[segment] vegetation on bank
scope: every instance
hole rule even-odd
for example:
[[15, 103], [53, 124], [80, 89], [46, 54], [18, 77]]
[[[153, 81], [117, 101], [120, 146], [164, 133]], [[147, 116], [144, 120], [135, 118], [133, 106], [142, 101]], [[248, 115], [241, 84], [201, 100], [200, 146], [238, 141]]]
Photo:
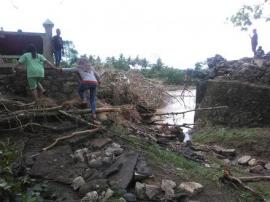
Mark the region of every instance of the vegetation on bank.
[[193, 141], [205, 144], [215, 144], [222, 145], [228, 148], [234, 148], [243, 153], [254, 155], [262, 157], [269, 157], [270, 153], [270, 149], [269, 147], [270, 143], [269, 128], [213, 128], [204, 128], [193, 133], [192, 138]]

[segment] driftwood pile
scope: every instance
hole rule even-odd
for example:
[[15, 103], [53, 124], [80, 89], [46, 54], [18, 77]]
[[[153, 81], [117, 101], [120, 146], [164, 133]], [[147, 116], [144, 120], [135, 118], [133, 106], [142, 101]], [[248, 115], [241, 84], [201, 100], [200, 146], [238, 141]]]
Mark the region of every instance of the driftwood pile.
[[167, 94], [164, 88], [157, 84], [143, 77], [141, 74], [134, 71], [123, 72], [121, 71], [107, 71], [101, 75], [102, 82], [99, 88], [99, 93], [98, 97], [105, 99], [109, 103], [115, 105], [130, 104], [134, 104], [142, 106], [148, 109], [155, 109], [161, 106], [165, 103]]

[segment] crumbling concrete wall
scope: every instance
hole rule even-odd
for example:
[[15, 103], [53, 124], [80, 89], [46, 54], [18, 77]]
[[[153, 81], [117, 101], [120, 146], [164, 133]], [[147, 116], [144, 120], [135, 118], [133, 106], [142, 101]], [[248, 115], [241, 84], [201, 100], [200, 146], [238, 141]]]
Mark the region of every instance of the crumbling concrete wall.
[[[45, 79], [41, 82], [45, 88], [48, 92], [48, 96], [56, 100], [57, 101], [61, 102], [65, 100], [73, 98], [74, 96], [78, 96], [78, 78], [77, 74], [73, 73], [64, 73], [64, 74], [52, 69], [45, 69]], [[0, 74], [0, 93], [4, 95], [10, 94], [15, 95], [26, 97], [31, 96], [31, 93], [28, 86], [25, 70], [19, 70], [14, 74]]]
[[228, 106], [228, 109], [224, 109], [201, 111], [197, 111], [195, 117], [195, 122], [200, 122], [205, 124], [216, 125], [221, 125], [237, 127], [245, 127], [270, 126], [270, 86], [268, 85], [254, 84], [246, 82], [214, 79], [199, 83], [197, 90], [198, 97], [196, 102], [198, 108], [219, 106]]

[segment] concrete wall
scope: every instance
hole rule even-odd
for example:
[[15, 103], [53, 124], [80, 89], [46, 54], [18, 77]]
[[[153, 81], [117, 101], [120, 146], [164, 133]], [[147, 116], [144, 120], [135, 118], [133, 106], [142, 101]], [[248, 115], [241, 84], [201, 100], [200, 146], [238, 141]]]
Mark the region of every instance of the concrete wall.
[[237, 127], [245, 127], [270, 126], [270, 86], [253, 84], [236, 81], [220, 80], [210, 80], [203, 82], [199, 83], [197, 89], [197, 107], [201, 107], [228, 106], [228, 109], [223, 109], [204, 111], [200, 111], [196, 112], [195, 117], [195, 122], [200, 122], [205, 124], [214, 125], [221, 125]]
[[[76, 73], [60, 73], [54, 70], [50, 69], [45, 69], [45, 79], [41, 82], [48, 91], [48, 96], [60, 102], [64, 101], [64, 100], [73, 98], [74, 96], [78, 96], [78, 78]], [[14, 94], [20, 96], [27, 97], [31, 97], [31, 93], [29, 89], [26, 77], [26, 72], [22, 70], [16, 72], [16, 74], [0, 74], [0, 93], [4, 95], [7, 94]]]

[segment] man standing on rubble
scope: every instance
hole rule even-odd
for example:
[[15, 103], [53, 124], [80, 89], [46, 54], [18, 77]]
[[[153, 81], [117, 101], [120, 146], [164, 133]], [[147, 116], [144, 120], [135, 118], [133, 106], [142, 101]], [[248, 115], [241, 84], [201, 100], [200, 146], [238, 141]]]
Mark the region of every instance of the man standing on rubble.
[[56, 34], [53, 38], [52, 40], [53, 42], [54, 55], [55, 59], [55, 65], [58, 67], [61, 61], [62, 55], [64, 54], [63, 43], [62, 37], [60, 36], [61, 34], [61, 32], [59, 28], [57, 29], [56, 30]]
[[254, 54], [255, 57], [256, 53], [256, 48], [258, 44], [258, 37], [256, 29], [253, 29], [253, 36], [251, 37], [250, 35], [251, 41], [252, 50]]

